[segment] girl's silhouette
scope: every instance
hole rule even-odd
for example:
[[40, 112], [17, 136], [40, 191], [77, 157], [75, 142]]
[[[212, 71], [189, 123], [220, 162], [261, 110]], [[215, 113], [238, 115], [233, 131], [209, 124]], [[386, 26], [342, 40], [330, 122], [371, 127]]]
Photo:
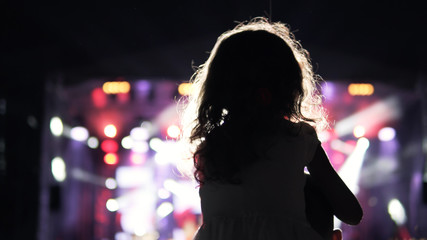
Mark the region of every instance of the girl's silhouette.
[[317, 90], [318, 77], [313, 73], [308, 54], [293, 37], [286, 25], [279, 23], [272, 23], [264, 18], [257, 18], [249, 22], [240, 24], [234, 29], [226, 32], [219, 37], [207, 61], [198, 70], [192, 78], [193, 92], [187, 100], [184, 112], [183, 124], [184, 128], [183, 140], [188, 140], [194, 165], [194, 177], [199, 182], [203, 222], [195, 237], [198, 240], [257, 239], [307, 239], [314, 240], [323, 238], [310, 225], [307, 219], [305, 209], [304, 187], [306, 182], [304, 168], [307, 167], [311, 176], [331, 207], [334, 214], [344, 222], [358, 225], [363, 213], [358, 201], [333, 169], [315, 133], [326, 126], [325, 116], [321, 103], [321, 97]]

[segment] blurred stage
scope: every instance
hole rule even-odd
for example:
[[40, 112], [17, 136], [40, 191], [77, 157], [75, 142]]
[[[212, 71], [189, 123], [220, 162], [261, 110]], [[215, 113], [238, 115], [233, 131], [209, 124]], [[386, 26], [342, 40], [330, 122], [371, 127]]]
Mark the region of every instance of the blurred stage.
[[[65, 87], [55, 82], [48, 83], [46, 95], [46, 120], [43, 124], [43, 141], [41, 169], [40, 223], [39, 228], [40, 239], [174, 239], [178, 240], [191, 239], [200, 222], [200, 207], [196, 183], [181, 175], [176, 166], [181, 161], [180, 148], [175, 139], [180, 134], [178, 101], [189, 87], [179, 81], [165, 80], [130, 79], [119, 77], [112, 79], [89, 79], [83, 84]], [[344, 239], [403, 239], [401, 235], [418, 239], [427, 235], [427, 208], [423, 193], [426, 175], [422, 143], [422, 93], [414, 93], [379, 83], [359, 83], [340, 81], [327, 81], [321, 86], [331, 123], [331, 129], [318, 134], [335, 168], [354, 193], [356, 193], [366, 213], [361, 224], [355, 227], [343, 225], [336, 221], [336, 226], [344, 230]]]

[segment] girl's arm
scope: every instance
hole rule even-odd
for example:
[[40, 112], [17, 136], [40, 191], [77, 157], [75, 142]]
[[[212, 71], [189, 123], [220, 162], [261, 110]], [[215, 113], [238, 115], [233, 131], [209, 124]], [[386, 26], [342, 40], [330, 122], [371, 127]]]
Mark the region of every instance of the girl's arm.
[[356, 225], [361, 221], [363, 214], [362, 209], [357, 199], [354, 195], [348, 188], [339, 176], [332, 166], [323, 148], [319, 144], [313, 159], [307, 167], [313, 179], [324, 194], [331, 206], [335, 216], [345, 223], [352, 225]]

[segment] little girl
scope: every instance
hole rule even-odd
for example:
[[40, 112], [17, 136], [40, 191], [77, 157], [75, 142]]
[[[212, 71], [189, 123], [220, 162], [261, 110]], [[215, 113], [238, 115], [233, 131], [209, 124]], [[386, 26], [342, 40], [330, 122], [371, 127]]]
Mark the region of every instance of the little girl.
[[288, 28], [283, 23], [272, 23], [264, 18], [257, 18], [247, 23], [239, 24], [235, 29], [226, 32], [219, 37], [206, 63], [201, 66], [192, 78], [194, 92], [189, 96], [184, 112], [183, 124], [184, 128], [183, 140], [187, 139], [190, 146], [194, 163], [194, 177], [200, 185], [200, 192], [203, 223], [195, 236], [196, 240], [244, 240], [307, 239], [314, 240], [322, 238], [310, 225], [306, 218], [304, 189], [305, 181], [304, 167], [309, 170], [311, 177], [332, 207], [333, 213], [343, 222], [354, 225], [359, 223], [363, 214], [359, 203], [334, 170], [319, 142], [316, 133], [326, 125], [325, 115], [321, 104], [321, 97], [316, 88], [318, 80], [314, 74], [307, 53], [293, 37]]

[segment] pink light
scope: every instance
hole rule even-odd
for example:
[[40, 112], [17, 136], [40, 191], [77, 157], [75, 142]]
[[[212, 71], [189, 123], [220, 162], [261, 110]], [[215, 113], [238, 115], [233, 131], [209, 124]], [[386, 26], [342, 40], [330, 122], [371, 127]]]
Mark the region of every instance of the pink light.
[[104, 107], [107, 103], [107, 97], [102, 88], [96, 88], [92, 91], [91, 95], [92, 101], [95, 106], [99, 108], [100, 108]]
[[101, 144], [101, 149], [105, 152], [117, 152], [119, 148], [118, 143], [116, 141], [109, 139], [108, 140], [104, 140]]
[[133, 164], [137, 165], [141, 165], [141, 164], [145, 163], [146, 158], [145, 155], [136, 153], [132, 153], [130, 157], [130, 159], [132, 163]]

